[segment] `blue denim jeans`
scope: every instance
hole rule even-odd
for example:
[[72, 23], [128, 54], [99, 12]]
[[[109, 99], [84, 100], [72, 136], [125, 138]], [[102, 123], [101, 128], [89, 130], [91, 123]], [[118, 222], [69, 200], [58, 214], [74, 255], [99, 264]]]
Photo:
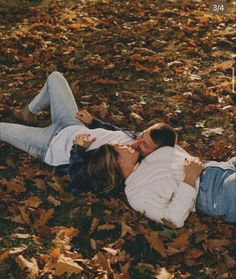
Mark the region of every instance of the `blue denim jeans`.
[[36, 113], [42, 109], [50, 105], [51, 117], [51, 125], [45, 128], [33, 127], [11, 123], [0, 123], [0, 140], [8, 143], [43, 161], [52, 138], [56, 134], [65, 127], [72, 125], [85, 125], [74, 117], [78, 110], [74, 97], [66, 80], [60, 72], [54, 72], [49, 75], [45, 84], [39, 94], [32, 100], [28, 106], [33, 113]]
[[213, 166], [209, 166], [205, 168], [200, 176], [200, 180], [199, 191], [197, 198], [196, 205], [196, 210], [202, 213], [212, 216], [223, 216], [225, 221], [232, 222], [236, 222], [236, 157], [235, 157], [226, 162], [219, 162], [218, 165]]

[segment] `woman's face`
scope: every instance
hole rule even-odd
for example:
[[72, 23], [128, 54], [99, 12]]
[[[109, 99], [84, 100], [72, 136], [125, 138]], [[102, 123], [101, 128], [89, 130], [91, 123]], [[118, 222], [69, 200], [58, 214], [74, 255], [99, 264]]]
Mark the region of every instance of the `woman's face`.
[[118, 155], [118, 160], [122, 160], [124, 162], [129, 164], [133, 164], [135, 166], [138, 161], [139, 153], [135, 150], [129, 145], [127, 143], [127, 145], [115, 142], [110, 142], [109, 144], [113, 146]]

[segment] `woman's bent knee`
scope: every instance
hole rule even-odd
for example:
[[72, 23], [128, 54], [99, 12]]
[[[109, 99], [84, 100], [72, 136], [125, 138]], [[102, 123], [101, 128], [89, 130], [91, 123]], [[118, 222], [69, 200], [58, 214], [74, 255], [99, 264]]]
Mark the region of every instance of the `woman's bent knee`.
[[51, 79], [49, 80], [53, 79], [64, 78], [62, 74], [58, 71], [55, 71], [51, 73], [48, 77], [48, 79]]

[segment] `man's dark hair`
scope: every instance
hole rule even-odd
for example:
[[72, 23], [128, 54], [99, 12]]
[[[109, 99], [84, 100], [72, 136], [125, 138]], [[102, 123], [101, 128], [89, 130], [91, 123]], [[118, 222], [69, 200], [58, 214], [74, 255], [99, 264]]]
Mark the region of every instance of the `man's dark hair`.
[[159, 123], [156, 128], [151, 129], [150, 134], [151, 139], [153, 140], [155, 144], [156, 144], [160, 147], [165, 146], [169, 146], [174, 147], [176, 140], [176, 138], [177, 136], [175, 131], [174, 128], [173, 128], [167, 124], [163, 123]]

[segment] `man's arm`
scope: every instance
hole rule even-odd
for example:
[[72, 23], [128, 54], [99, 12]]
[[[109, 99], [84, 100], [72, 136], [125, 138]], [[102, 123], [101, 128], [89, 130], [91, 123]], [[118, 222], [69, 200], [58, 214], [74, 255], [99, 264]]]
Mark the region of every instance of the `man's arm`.
[[148, 184], [137, 194], [129, 197], [129, 191], [126, 192], [128, 200], [130, 204], [134, 209], [139, 211], [145, 214], [149, 218], [160, 223], [170, 222], [179, 228], [183, 226], [185, 221], [194, 205], [197, 195], [197, 191], [195, 188], [196, 181], [202, 169], [202, 165], [198, 159], [191, 161], [186, 161], [184, 167], [185, 173], [185, 177], [183, 181], [179, 181], [170, 173], [153, 182], [150, 187], [150, 181], [146, 180]]
[[[128, 201], [132, 208], [144, 214], [149, 218], [159, 223], [165, 223], [166, 220], [171, 223], [175, 226], [179, 228], [183, 226], [185, 221], [189, 214], [194, 204], [197, 195], [197, 191], [192, 187], [182, 182], [181, 181], [178, 185], [174, 179], [168, 176], [158, 183], [155, 183], [151, 189], [148, 184], [138, 195], [133, 195], [129, 196], [129, 193], [126, 192], [127, 197]], [[171, 189], [176, 189], [176, 191], [171, 191], [166, 195], [163, 196], [162, 194], [158, 193], [158, 189], [163, 187], [167, 187]]]

